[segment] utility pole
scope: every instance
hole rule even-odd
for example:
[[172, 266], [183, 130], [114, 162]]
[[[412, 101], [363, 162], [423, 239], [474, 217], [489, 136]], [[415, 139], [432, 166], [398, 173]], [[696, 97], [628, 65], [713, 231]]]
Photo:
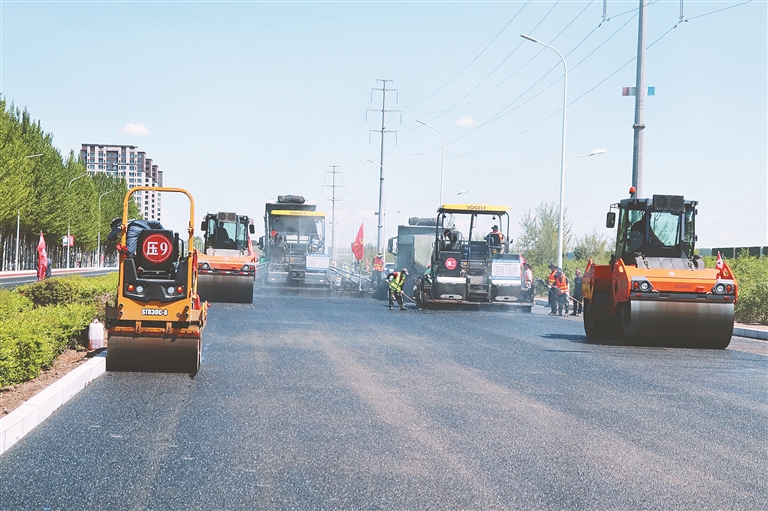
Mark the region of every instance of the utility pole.
[[377, 240], [377, 253], [383, 253], [385, 234], [384, 230], [386, 213], [384, 205], [385, 203], [384, 193], [385, 188], [384, 183], [384, 167], [383, 163], [384, 151], [384, 134], [392, 132], [386, 130], [385, 123], [385, 114], [388, 112], [401, 112], [398, 110], [386, 110], [386, 92], [397, 92], [397, 89], [387, 89], [386, 83], [393, 80], [377, 79], [377, 82], [383, 82], [382, 88], [375, 88], [371, 90], [382, 91], [381, 126], [380, 131], [381, 135], [380, 160], [380, 183], [378, 213]]
[[332, 185], [330, 186], [332, 190], [331, 196], [332, 208], [332, 212], [331, 227], [332, 231], [331, 238], [331, 252], [330, 256], [332, 259], [336, 259], [336, 226], [335, 217], [336, 203], [336, 178], [337, 174], [341, 174], [336, 170], [340, 167], [337, 165], [328, 165], [333, 169], [330, 172], [332, 176]]
[[639, 0], [638, 50], [637, 51], [637, 63], [635, 97], [635, 120], [633, 125], [634, 135], [632, 181], [632, 187], [636, 190], [632, 197], [642, 197], [643, 165], [643, 145], [644, 139], [643, 130], [645, 129], [644, 118], [644, 106], [647, 93], [645, 86], [645, 45], [646, 23], [646, 13], [648, 0]]

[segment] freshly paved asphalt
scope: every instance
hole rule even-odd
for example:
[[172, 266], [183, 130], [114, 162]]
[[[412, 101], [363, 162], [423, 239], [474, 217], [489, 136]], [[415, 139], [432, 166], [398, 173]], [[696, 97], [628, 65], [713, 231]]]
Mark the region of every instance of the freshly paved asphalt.
[[198, 375], [108, 373], [96, 380], [0, 458], [0, 509], [151, 509], [156, 510], [333, 509], [768, 509], [768, 358], [762, 349], [697, 350], [630, 347], [586, 342], [580, 322], [544, 316], [540, 307], [533, 313], [387, 311], [384, 303], [364, 297], [256, 297], [253, 305], [213, 304], [205, 333], [203, 363]]

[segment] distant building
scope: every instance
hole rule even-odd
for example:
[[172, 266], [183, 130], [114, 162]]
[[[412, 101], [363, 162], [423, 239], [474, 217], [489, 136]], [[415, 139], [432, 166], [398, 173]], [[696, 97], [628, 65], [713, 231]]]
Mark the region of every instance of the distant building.
[[[143, 151], [139, 151], [136, 146], [128, 145], [82, 144], [80, 158], [86, 165], [87, 170], [92, 174], [103, 173], [113, 177], [124, 178], [129, 189], [139, 186], [154, 187], [163, 186], [163, 173]], [[161, 193], [152, 191], [137, 191], [133, 196], [144, 219], [161, 221]]]

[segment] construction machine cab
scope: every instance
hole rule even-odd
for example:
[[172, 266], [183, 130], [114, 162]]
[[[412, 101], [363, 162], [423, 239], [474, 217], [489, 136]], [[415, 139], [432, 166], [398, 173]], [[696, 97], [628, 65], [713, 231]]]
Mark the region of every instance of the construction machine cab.
[[204, 236], [204, 253], [209, 255], [210, 249], [219, 250], [227, 250], [248, 251], [250, 242], [249, 233], [254, 235], [255, 229], [253, 224], [248, 216], [238, 216], [237, 214], [229, 212], [220, 212], [216, 213], [208, 213], [200, 226]]
[[[627, 264], [637, 266], [639, 257], [644, 261], [660, 259], [678, 260], [682, 259], [687, 260], [693, 257], [696, 239], [695, 230], [696, 201], [686, 201], [682, 195], [655, 195], [651, 198], [635, 198], [625, 199], [611, 207], [618, 209], [618, 219], [616, 244], [613, 260], [620, 258]], [[616, 215], [610, 211], [606, 223], [606, 227], [614, 227]]]

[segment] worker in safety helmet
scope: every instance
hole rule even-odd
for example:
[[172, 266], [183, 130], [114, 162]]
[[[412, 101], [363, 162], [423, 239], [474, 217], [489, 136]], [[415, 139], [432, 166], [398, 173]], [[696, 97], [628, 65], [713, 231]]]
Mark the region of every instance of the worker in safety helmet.
[[550, 271], [550, 273], [547, 279], [548, 289], [549, 287], [548, 298], [548, 304], [551, 310], [550, 315], [557, 315], [558, 301], [557, 303], [558, 295], [557, 289], [555, 286], [555, 276], [557, 271], [557, 267], [554, 263], [550, 263], [548, 267]]
[[389, 289], [389, 309], [393, 310], [394, 301], [397, 300], [401, 310], [407, 310], [403, 302], [402, 293], [408, 271], [405, 267], [399, 272], [395, 272], [388, 275], [386, 280], [388, 281]]

